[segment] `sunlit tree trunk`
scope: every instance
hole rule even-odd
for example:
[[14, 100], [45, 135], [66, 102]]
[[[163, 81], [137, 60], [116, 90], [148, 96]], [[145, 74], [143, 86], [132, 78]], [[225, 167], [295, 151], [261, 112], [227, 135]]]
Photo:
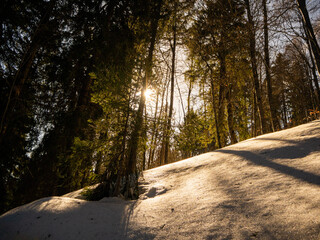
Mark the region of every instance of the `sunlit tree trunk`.
[[270, 109], [271, 123], [272, 131], [279, 130], [279, 123], [277, 118], [277, 114], [273, 93], [272, 88], [272, 84], [270, 72], [270, 67], [269, 46], [269, 40], [268, 13], [266, 0], [261, 1], [263, 5], [264, 25], [264, 58], [266, 75], [267, 89], [269, 105]]
[[219, 55], [220, 71], [219, 87], [218, 108], [218, 112], [217, 116], [220, 139], [220, 146], [223, 147], [226, 145], [226, 136], [225, 117], [225, 113], [226, 87], [226, 83], [227, 85], [226, 78], [226, 57], [222, 50]]
[[257, 105], [259, 113], [259, 117], [261, 126], [261, 133], [265, 133], [267, 132], [263, 106], [260, 85], [257, 68], [256, 52], [256, 48], [254, 24], [253, 19], [251, 13], [250, 3], [249, 0], [245, 0], [246, 7], [247, 11], [248, 22], [249, 26], [248, 25], [249, 31], [249, 43], [252, 72], [253, 72], [254, 87], [255, 91]]
[[[147, 143], [145, 140], [144, 144], [143, 149], [143, 155], [142, 168], [143, 172], [146, 168], [147, 156]], [[148, 119], [147, 121], [147, 110], [145, 105], [145, 110], [144, 127], [144, 131], [143, 135], [144, 139], [148, 138], [147, 137]]]
[[[153, 149], [151, 149], [151, 154], [149, 159], [148, 168], [150, 167], [150, 166], [154, 161], [155, 154], [157, 146], [157, 143], [161, 141], [158, 140], [160, 128], [159, 129], [162, 118], [164, 114], [164, 110], [163, 112], [164, 106], [164, 100], [165, 98], [167, 81], [165, 81], [165, 82], [162, 89], [161, 98], [161, 103], [159, 111], [159, 114], [156, 120], [155, 120], [156, 122], [154, 126], [155, 127], [154, 136], [154, 140]], [[160, 160], [162, 155], [160, 153]], [[166, 106], [165, 106], [166, 108], [168, 107]], [[161, 150], [162, 152], [162, 147]]]
[[136, 117], [135, 124], [131, 137], [129, 149], [130, 149], [126, 166], [127, 186], [127, 197], [134, 198], [132, 192], [132, 188], [137, 187], [137, 180], [135, 174], [136, 174], [137, 156], [138, 144], [141, 132], [142, 125], [143, 121], [143, 112], [145, 107], [145, 103], [146, 99], [144, 94], [146, 90], [149, 79], [152, 73], [152, 63], [153, 55], [156, 39], [158, 24], [160, 16], [160, 12], [162, 1], [158, 1], [155, 12], [156, 16], [152, 19], [151, 24], [151, 33], [150, 44], [146, 61], [146, 68], [141, 91], [139, 106]]
[[220, 134], [220, 128], [219, 126], [218, 113], [215, 98], [215, 88], [213, 76], [214, 73], [212, 68], [204, 58], [202, 58], [204, 62], [205, 62], [207, 66], [210, 70], [211, 74], [210, 75], [210, 82], [212, 103], [214, 117], [215, 125], [216, 134], [217, 140], [214, 142], [217, 142], [219, 148], [222, 148], [222, 146]]
[[152, 134], [150, 144], [149, 155], [147, 165], [147, 169], [149, 169], [152, 162], [153, 162], [154, 150], [156, 148], [155, 143], [156, 139], [154, 139], [158, 136], [156, 136], [157, 130], [157, 117], [159, 101], [159, 90], [157, 90], [156, 101], [155, 111], [153, 119]]
[[222, 148], [220, 133], [218, 118], [217, 107], [215, 101], [214, 86], [214, 82], [212, 77], [210, 82], [211, 84], [211, 92], [212, 98], [213, 110], [215, 125], [216, 134], [218, 146], [220, 148]]
[[165, 118], [164, 121], [165, 123], [163, 129], [163, 134], [162, 138], [161, 147], [159, 158], [159, 165], [163, 165], [164, 163], [165, 153], [165, 149], [167, 134], [166, 134], [168, 118], [168, 91], [166, 91], [166, 101], [164, 109], [164, 114]]
[[253, 91], [252, 108], [252, 116], [251, 120], [252, 130], [251, 128], [252, 132], [252, 137], [258, 136], [257, 135], [257, 108], [255, 92]]
[[169, 162], [168, 157], [170, 148], [169, 150], [170, 135], [172, 122], [173, 109], [174, 93], [175, 75], [175, 71], [176, 51], [176, 44], [177, 32], [176, 19], [177, 3], [175, 0], [174, 7], [174, 15], [172, 31], [173, 31], [173, 41], [172, 45], [170, 42], [172, 54], [171, 75], [171, 86], [169, 111], [168, 119], [165, 133], [166, 135], [165, 143], [164, 156], [164, 164], [166, 164]]
[[229, 88], [226, 95], [227, 103], [227, 109], [228, 117], [227, 115], [228, 126], [231, 143], [232, 144], [234, 144], [238, 142], [234, 127], [234, 111], [233, 107], [232, 98], [231, 94], [232, 86], [229, 86]]
[[188, 91], [187, 102], [187, 111], [189, 114], [191, 109], [190, 108], [191, 100], [191, 96], [193, 83], [191, 79], [189, 81]]

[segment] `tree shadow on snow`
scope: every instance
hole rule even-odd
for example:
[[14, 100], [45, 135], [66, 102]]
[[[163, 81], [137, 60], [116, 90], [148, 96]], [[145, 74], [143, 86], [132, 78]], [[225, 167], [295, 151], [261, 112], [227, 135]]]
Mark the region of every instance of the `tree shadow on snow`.
[[26, 239], [45, 239], [49, 238], [54, 239], [153, 239], [155, 236], [146, 231], [146, 227], [137, 225], [132, 217], [133, 211], [136, 206], [137, 201], [128, 201], [112, 199], [105, 199], [105, 201], [94, 202], [80, 201], [73, 199], [66, 204], [66, 198], [60, 198], [51, 197], [37, 200], [27, 205], [21, 210], [15, 213], [0, 217], [0, 239], [23, 239], [28, 236]]
[[[251, 162], [257, 165], [270, 168], [282, 173], [311, 184], [320, 185], [320, 176], [301, 169], [298, 169], [272, 160], [277, 159], [288, 159], [286, 160], [302, 158], [309, 155], [311, 153], [320, 151], [320, 138], [314, 137], [315, 138], [310, 138], [304, 141], [299, 141], [283, 140], [290, 144], [289, 146], [284, 146], [277, 148], [272, 149], [270, 148], [266, 149], [256, 152], [243, 150], [227, 149], [219, 149], [218, 151], [223, 153], [230, 154], [242, 157], [243, 159]], [[263, 138], [258, 140], [272, 140], [279, 141], [279, 139]]]
[[266, 137], [262, 138], [258, 138], [254, 140], [260, 140], [275, 141], [282, 142], [286, 145], [282, 146], [281, 145], [277, 148], [271, 149], [273, 148], [267, 149], [261, 149], [260, 153], [265, 154], [267, 154], [269, 158], [281, 158], [290, 159], [301, 158], [306, 156], [312, 152], [320, 151], [320, 138], [318, 137], [309, 138], [305, 140], [299, 140], [301, 141], [293, 140], [279, 139], [273, 138], [269, 138]]
[[[272, 202], [266, 202], [253, 201], [250, 195], [251, 191], [243, 189], [236, 184], [233, 178], [230, 178], [226, 175], [220, 174], [213, 179], [219, 186], [223, 186], [221, 189], [227, 198], [223, 199], [219, 204], [213, 206], [210, 213], [215, 216], [219, 216], [214, 227], [209, 228], [210, 233], [206, 239], [222, 239], [221, 234], [227, 235], [223, 239], [229, 240], [234, 239], [270, 239], [274, 240], [279, 239], [315, 239], [314, 236], [318, 236], [319, 232], [318, 225], [306, 226], [301, 225], [301, 228], [297, 228], [294, 224], [289, 225], [273, 214], [278, 213]], [[310, 238], [306, 237], [306, 234], [310, 234], [307, 236], [313, 236]], [[221, 233], [221, 229], [225, 230]]]

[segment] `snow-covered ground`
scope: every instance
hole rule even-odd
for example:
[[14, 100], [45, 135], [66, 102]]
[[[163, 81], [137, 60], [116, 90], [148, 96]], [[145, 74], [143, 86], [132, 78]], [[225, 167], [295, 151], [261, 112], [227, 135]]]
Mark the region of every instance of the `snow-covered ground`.
[[225, 148], [144, 172], [144, 177], [141, 181], [141, 188], [145, 191], [137, 201], [126, 201], [116, 198], [103, 199], [97, 202], [89, 202], [78, 198], [78, 192], [60, 197], [44, 198], [11, 210], [0, 217], [0, 239], [226, 239], [320, 239], [320, 121], [316, 121], [293, 128], [253, 138]]

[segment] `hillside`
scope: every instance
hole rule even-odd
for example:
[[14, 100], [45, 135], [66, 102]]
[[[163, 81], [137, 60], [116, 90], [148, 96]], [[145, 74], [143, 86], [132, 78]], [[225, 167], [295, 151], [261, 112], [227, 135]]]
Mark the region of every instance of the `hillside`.
[[171, 164], [145, 171], [144, 177], [140, 182], [143, 193], [137, 201], [124, 201], [117, 198], [103, 199], [97, 203], [78, 199], [76, 194], [59, 197], [44, 198], [14, 209], [0, 216], [0, 239], [320, 239], [320, 120], [289, 129], [253, 138], [231, 146]]

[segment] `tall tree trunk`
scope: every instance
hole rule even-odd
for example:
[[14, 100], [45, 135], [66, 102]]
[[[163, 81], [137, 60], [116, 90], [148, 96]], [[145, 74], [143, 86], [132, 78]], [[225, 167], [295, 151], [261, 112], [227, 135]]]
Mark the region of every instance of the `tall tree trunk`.
[[[283, 114], [283, 120], [284, 128], [287, 128], [288, 126], [287, 108], [286, 105], [286, 99], [285, 94], [283, 89], [281, 92], [282, 106], [283, 112], [282, 110]], [[284, 85], [283, 82], [282, 85]], [[283, 88], [284, 90], [284, 87]]]
[[157, 91], [156, 103], [154, 116], [153, 118], [154, 122], [152, 128], [152, 133], [150, 146], [148, 162], [147, 163], [147, 169], [149, 169], [151, 162], [153, 162], [153, 153], [156, 146], [155, 145], [155, 140], [157, 128], [157, 116], [159, 101], [159, 91]]
[[161, 0], [156, 4], [155, 14], [156, 16], [152, 19], [151, 24], [151, 33], [150, 44], [146, 61], [146, 65], [145, 76], [143, 80], [142, 88], [140, 98], [139, 106], [136, 118], [135, 125], [131, 137], [129, 149], [129, 153], [126, 166], [127, 185], [126, 190], [126, 197], [133, 198], [137, 197], [134, 193], [134, 188], [137, 188], [137, 178], [136, 174], [137, 156], [138, 144], [141, 132], [142, 125], [143, 121], [143, 113], [145, 106], [145, 92], [147, 88], [148, 81], [152, 73], [152, 63], [153, 55], [158, 27], [158, 23], [160, 18], [160, 12], [162, 4]]
[[[311, 69], [312, 77], [313, 78], [309, 78], [311, 82], [311, 87], [312, 85], [312, 80], [314, 84], [316, 89], [313, 93], [315, 94], [315, 98], [316, 106], [319, 107], [320, 99], [320, 92], [318, 78], [316, 72], [316, 68], [314, 60], [312, 56], [312, 53], [310, 41], [307, 38], [306, 40], [308, 48], [308, 51], [310, 55], [311, 64], [310, 65], [309, 60], [304, 52], [302, 52], [300, 48], [292, 41], [291, 42], [291, 43], [295, 48], [299, 54], [304, 60], [307, 68]], [[306, 29], [304, 25], [304, 30], [306, 33]]]
[[[143, 147], [143, 155], [142, 170], [144, 171], [146, 168], [146, 160], [147, 156], [146, 158], [147, 150], [147, 144], [146, 141]], [[145, 140], [147, 137], [147, 130], [148, 126], [147, 115], [147, 110], [145, 105], [145, 111], [144, 126], [144, 131], [143, 136]]]
[[[187, 100], [187, 112], [190, 113], [190, 112], [191, 108], [190, 110], [191, 96], [193, 86], [194, 78], [192, 75], [192, 79], [189, 79], [188, 93]], [[191, 65], [193, 69], [193, 58], [192, 60], [192, 65]]]
[[253, 126], [252, 129], [252, 137], [256, 137], [257, 135], [257, 110], [256, 95], [254, 91], [253, 92], [253, 102], [252, 106], [253, 104], [252, 117], [252, 123], [253, 121], [252, 126]]
[[145, 92], [147, 88], [148, 81], [152, 73], [152, 62], [154, 49], [155, 45], [158, 26], [158, 22], [160, 17], [160, 12], [162, 1], [159, 1], [156, 8], [156, 17], [152, 19], [151, 26], [151, 35], [150, 44], [146, 61], [146, 65], [145, 76], [143, 82], [140, 99], [139, 106], [135, 123], [134, 129], [132, 133], [130, 144], [130, 150], [128, 158], [127, 167], [127, 175], [134, 174], [136, 170], [138, 142], [140, 135], [143, 119], [143, 111], [145, 107]]
[[117, 174], [117, 177], [114, 191], [113, 196], [119, 196], [120, 192], [121, 179], [124, 175], [124, 171], [125, 167], [124, 165], [125, 163], [125, 159], [126, 141], [128, 133], [128, 128], [130, 112], [130, 94], [129, 92], [129, 97], [127, 107], [125, 124], [124, 126], [122, 142], [121, 147], [122, 147], [119, 164], [119, 174]]
[[305, 69], [306, 73], [305, 73], [307, 77], [308, 81], [308, 85], [309, 89], [312, 107], [312, 109], [316, 109], [316, 108], [318, 105], [318, 100], [316, 96], [317, 95], [312, 83], [312, 78], [310, 74], [310, 69], [308, 61], [306, 64], [305, 62]]
[[49, 21], [51, 14], [57, 0], [52, 0], [49, 5], [32, 36], [30, 43], [23, 56], [18, 69], [13, 79], [11, 88], [8, 97], [7, 102], [4, 107], [3, 112], [1, 112], [0, 133], [0, 145], [2, 141], [2, 138], [6, 131], [8, 121], [9, 121], [8, 117], [13, 110], [14, 106], [14, 102], [18, 99], [21, 93], [24, 84], [29, 75], [30, 70], [37, 52], [39, 49], [43, 40], [44, 34], [45, 36], [46, 26]]
[[[315, 85], [317, 98], [317, 104], [319, 108], [320, 106], [319, 107], [320, 102], [320, 89], [317, 75], [316, 74], [316, 69], [315, 62], [312, 56], [311, 58], [311, 67], [313, 78], [312, 77], [313, 81], [314, 85]], [[312, 55], [312, 53], [310, 41], [308, 39], [307, 43], [308, 45], [308, 50], [311, 57]]]
[[220, 134], [220, 130], [219, 126], [217, 109], [216, 104], [214, 100], [215, 100], [214, 89], [213, 79], [211, 79], [211, 90], [212, 98], [213, 110], [215, 122], [215, 124], [217, 139], [218, 147], [221, 148], [222, 148], [222, 146]]
[[259, 116], [260, 120], [261, 130], [262, 134], [267, 132], [263, 106], [259, 80], [257, 68], [256, 51], [255, 33], [253, 19], [251, 13], [250, 5], [249, 0], [245, 0], [245, 1], [247, 12], [249, 28], [249, 35], [250, 55], [252, 68], [254, 84], [256, 98], [258, 110], [259, 110]]
[[225, 85], [227, 84], [226, 79], [226, 62], [225, 55], [224, 53], [220, 53], [219, 57], [220, 69], [219, 89], [218, 106], [218, 116], [217, 116], [219, 132], [220, 136], [220, 143], [221, 147], [222, 147], [226, 146], [226, 142], [227, 142], [226, 138], [225, 117], [225, 107], [226, 89]]
[[277, 112], [273, 94], [272, 91], [272, 85], [270, 71], [270, 67], [269, 46], [269, 37], [268, 30], [269, 32], [268, 23], [268, 12], [267, 7], [266, 0], [261, 1], [263, 5], [264, 25], [264, 55], [265, 67], [266, 75], [267, 89], [269, 105], [270, 109], [271, 121], [272, 131], [278, 130], [279, 128], [279, 124], [277, 118]]
[[213, 111], [215, 123], [216, 134], [218, 146], [220, 148], [222, 148], [222, 146], [220, 134], [220, 128], [218, 118], [218, 114], [216, 105], [215, 101], [215, 97], [214, 90], [215, 90], [214, 85], [214, 81], [213, 76], [214, 72], [212, 68], [207, 61], [203, 58], [201, 59], [205, 62], [211, 73], [210, 78], [211, 93], [212, 99]]
[[234, 144], [238, 142], [236, 134], [234, 128], [234, 116], [233, 112], [234, 112], [232, 101], [231, 93], [232, 89], [232, 86], [230, 86], [228, 90], [226, 95], [227, 103], [227, 109], [228, 117], [227, 117], [229, 133], [231, 142], [231, 144]]
[[165, 133], [166, 134], [164, 156], [164, 164], [167, 164], [168, 162], [169, 147], [171, 126], [172, 120], [173, 111], [174, 91], [175, 71], [176, 51], [176, 38], [177, 32], [176, 19], [177, 3], [175, 0], [174, 11], [174, 21], [172, 29], [173, 31], [173, 41], [172, 45], [170, 42], [172, 53], [172, 57], [171, 76], [171, 85], [170, 102], [168, 120]]
[[81, 82], [81, 87], [79, 90], [79, 95], [76, 102], [74, 107], [75, 107], [72, 114], [72, 119], [73, 123], [69, 129], [70, 133], [70, 135], [75, 136], [81, 136], [81, 131], [84, 125], [87, 124], [87, 117], [93, 109], [93, 106], [90, 106], [91, 94], [91, 88], [93, 81], [88, 75], [84, 77], [84, 69], [80, 67], [77, 78], [82, 80], [78, 81]]
[[316, 65], [319, 76], [320, 76], [320, 48], [315, 36], [312, 25], [310, 20], [308, 11], [306, 7], [306, 1], [304, 0], [297, 0], [298, 7], [300, 11], [303, 20], [303, 24], [304, 24], [307, 37], [310, 42], [312, 52]]
[[[164, 124], [165, 126], [163, 128], [163, 134], [162, 138], [160, 154], [159, 159], [159, 165], [163, 165], [164, 164], [165, 152], [165, 147], [166, 139], [167, 133], [166, 135], [167, 126], [168, 125]], [[166, 101], [164, 113], [165, 117], [164, 123], [165, 121], [167, 124], [168, 118], [168, 91], [166, 94]]]
[[190, 107], [191, 99], [192, 87], [192, 83], [190, 79], [188, 90], [187, 103], [187, 113], [190, 113]]
[[[167, 82], [166, 82], [163, 87], [161, 98], [161, 104], [158, 118], [157, 118], [155, 126], [154, 124], [155, 129], [154, 138], [154, 142], [152, 152], [149, 160], [148, 169], [150, 166], [150, 164], [154, 162], [154, 158], [157, 144], [158, 142], [159, 130], [159, 126], [163, 115], [164, 101], [165, 96], [166, 92], [166, 88]], [[160, 158], [161, 160], [161, 155]], [[167, 106], [166, 107], [167, 109]], [[160, 164], [161, 166], [161, 163]]]

